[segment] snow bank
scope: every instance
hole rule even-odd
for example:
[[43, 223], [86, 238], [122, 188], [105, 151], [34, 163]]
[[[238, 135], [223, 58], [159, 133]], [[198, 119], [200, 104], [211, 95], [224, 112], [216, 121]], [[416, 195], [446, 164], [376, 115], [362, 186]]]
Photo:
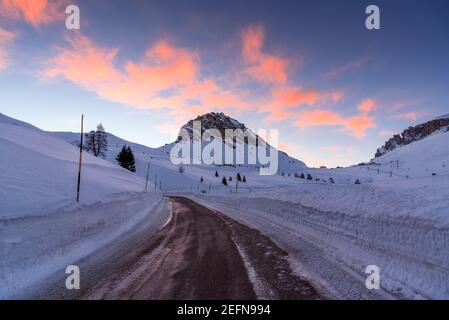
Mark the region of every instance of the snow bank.
[[154, 191], [150, 181], [150, 192], [142, 193], [146, 182], [142, 178], [112, 163], [84, 153], [81, 186], [81, 203], [75, 203], [79, 153], [78, 148], [31, 125], [0, 114], [0, 298], [20, 295], [43, 279], [101, 248], [126, 232], [131, 230], [144, 219], [148, 223], [159, 222], [161, 216], [168, 214], [159, 192]]
[[[258, 228], [267, 233], [275, 240], [289, 247], [294, 251], [308, 249], [299, 247], [289, 238], [293, 235], [305, 241], [316, 250], [322, 251], [329, 261], [340, 264], [342, 268], [348, 268], [356, 272], [360, 279], [359, 287], [364, 285], [364, 274], [366, 266], [374, 264], [381, 268], [381, 284], [384, 289], [398, 297], [407, 298], [423, 297], [440, 299], [449, 297], [449, 251], [449, 227], [434, 221], [411, 215], [400, 215], [389, 213], [367, 215], [353, 211], [346, 212], [337, 210], [327, 211], [315, 209], [321, 205], [314, 201], [315, 208], [303, 204], [300, 189], [273, 192], [235, 195], [224, 197], [198, 195], [194, 196], [204, 203]], [[328, 287], [338, 292], [345, 298], [354, 298], [344, 282], [335, 280], [335, 271], [327, 275], [322, 261], [306, 261], [311, 272], [323, 277]], [[325, 193], [321, 191], [321, 196], [325, 198]], [[333, 194], [328, 190], [327, 196]]]
[[65, 211], [61, 210], [42, 216], [30, 216], [18, 218], [0, 220], [1, 233], [0, 238], [0, 298], [5, 298], [17, 295], [23, 294], [25, 288], [38, 289], [31, 286], [57, 271], [64, 270], [67, 265], [74, 264], [80, 259], [92, 253], [133, 228], [144, 220], [148, 223], [162, 222], [161, 217], [167, 218], [168, 212], [166, 204], [158, 193], [130, 193], [110, 196], [108, 200], [90, 205], [86, 205]]
[[[50, 135], [28, 124], [0, 115], [0, 218], [9, 218], [35, 214], [44, 214], [64, 206], [73, 205], [76, 193], [79, 151], [76, 147]], [[118, 166], [84, 152], [81, 185], [81, 200], [83, 204], [90, 204], [100, 200], [107, 195], [127, 191], [143, 191], [145, 182], [142, 178]]]

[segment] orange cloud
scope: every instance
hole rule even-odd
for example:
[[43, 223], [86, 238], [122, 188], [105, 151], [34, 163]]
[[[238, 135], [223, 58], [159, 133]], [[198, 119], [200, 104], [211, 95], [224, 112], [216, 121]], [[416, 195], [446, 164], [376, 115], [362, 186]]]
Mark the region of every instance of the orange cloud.
[[359, 115], [357, 116], [351, 117], [347, 119], [345, 119], [344, 124], [345, 128], [354, 136], [358, 138], [362, 138], [366, 135], [366, 130], [370, 128], [375, 128], [376, 126], [374, 122], [373, 118], [367, 115]]
[[340, 91], [320, 92], [316, 90], [307, 90], [297, 87], [291, 86], [289, 87], [277, 87], [271, 90], [271, 99], [267, 102], [269, 103], [261, 102], [259, 104], [263, 111], [269, 113], [267, 121], [278, 121], [287, 119], [296, 112], [292, 108], [303, 105], [312, 106], [319, 102], [329, 101], [336, 102], [340, 100], [344, 95], [344, 93]]
[[[322, 92], [314, 89], [308, 90], [288, 84], [281, 85], [277, 83], [265, 89], [267, 93], [255, 98], [250, 92], [230, 86], [229, 81], [223, 84], [220, 78], [202, 77], [199, 56], [193, 51], [175, 46], [167, 41], [159, 41], [148, 48], [140, 60], [127, 60], [122, 65], [117, 64], [119, 48], [104, 48], [80, 33], [71, 33], [66, 37], [67, 47], [56, 47], [56, 54], [48, 60], [41, 74], [44, 80], [63, 78], [87, 90], [95, 93], [98, 97], [142, 109], [167, 109], [170, 115], [174, 118], [174, 122], [178, 123], [200, 114], [214, 110], [225, 111], [230, 114], [250, 110], [256, 112], [268, 113], [267, 120], [272, 121], [284, 120], [295, 115], [298, 107], [312, 106], [324, 102], [337, 102], [344, 96], [343, 92], [337, 90]], [[346, 119], [335, 113], [324, 111], [320, 114], [313, 112], [299, 114], [305, 120], [305, 126], [320, 125], [342, 125], [355, 135], [364, 135], [363, 125], [369, 126], [369, 121], [362, 117]], [[263, 34], [256, 30], [254, 35], [250, 36], [243, 51], [248, 60], [255, 61], [264, 60], [266, 56], [260, 49], [263, 42]], [[165, 129], [173, 126], [160, 126]]]
[[329, 125], [341, 125], [344, 121], [341, 116], [337, 113], [332, 111], [316, 110], [314, 111], [305, 111], [300, 113], [298, 118], [296, 122], [297, 126], [301, 127], [305, 127]]
[[8, 50], [9, 52], [9, 47], [16, 37], [16, 33], [7, 30], [0, 27], [0, 71], [6, 69], [9, 63], [9, 57]]
[[250, 65], [243, 71], [243, 73], [260, 82], [265, 83], [285, 83], [287, 80], [287, 74], [286, 69], [288, 65], [288, 61], [286, 59], [273, 55], [266, 54], [262, 52], [262, 48], [265, 36], [262, 26], [253, 26], [246, 28], [241, 32], [242, 44], [242, 55], [245, 62]]
[[303, 104], [307, 104], [311, 105], [316, 103], [319, 97], [319, 93], [315, 90], [307, 91], [301, 88], [290, 87], [286, 88], [275, 88], [272, 93], [273, 98], [279, 106], [290, 107], [299, 105]]
[[44, 0], [1, 0], [0, 8], [3, 16], [5, 18], [13, 20], [23, 20], [35, 27], [43, 24], [47, 24], [64, 18], [64, 14], [65, 12], [63, 7], [64, 1]]
[[332, 111], [322, 110], [315, 110], [313, 111], [305, 111], [300, 113], [295, 123], [296, 126], [301, 127], [326, 126], [342, 126], [343, 130], [347, 131], [351, 134], [357, 138], [364, 138], [367, 129], [376, 127], [373, 118], [367, 115], [360, 115], [349, 117], [345, 117], [336, 112]]
[[373, 111], [377, 108], [377, 104], [374, 100], [370, 99], [364, 99], [358, 106], [358, 110], [362, 112], [363, 113], [368, 113]]
[[58, 54], [47, 62], [48, 67], [43, 71], [42, 75], [47, 79], [61, 76], [79, 85], [84, 88], [96, 91], [99, 95], [103, 97], [102, 93], [110, 86], [118, 85], [122, 79], [120, 71], [115, 68], [113, 61], [118, 53], [118, 49], [106, 49], [98, 47], [88, 38], [81, 35], [75, 35], [66, 38], [71, 48], [58, 48]]
[[97, 94], [101, 98], [142, 109], [154, 109], [167, 108], [177, 121], [209, 111], [214, 108], [222, 110], [227, 109], [248, 110], [253, 106], [244, 100], [243, 93], [224, 89], [211, 78], [202, 79], [199, 71], [200, 67], [197, 54], [183, 48], [176, 47], [165, 41], [159, 41], [148, 49], [141, 61], [127, 61], [121, 68], [116, 65], [116, 59], [119, 49], [114, 47], [110, 49], [101, 47], [82, 34], [74, 34], [66, 38], [69, 47], [63, 48], [57, 48], [57, 54], [48, 60], [45, 68], [41, 74], [45, 80], [61, 77]]

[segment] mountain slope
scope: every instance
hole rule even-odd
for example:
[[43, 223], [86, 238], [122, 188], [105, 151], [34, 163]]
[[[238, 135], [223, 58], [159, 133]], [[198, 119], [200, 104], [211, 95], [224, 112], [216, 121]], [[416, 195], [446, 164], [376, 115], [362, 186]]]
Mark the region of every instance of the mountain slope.
[[395, 149], [426, 138], [430, 136], [438, 133], [445, 132], [449, 131], [449, 115], [444, 115], [432, 120], [416, 126], [407, 128], [400, 134], [395, 135], [387, 141], [386, 141], [384, 145], [376, 151], [375, 157], [379, 157]]
[[[173, 164], [170, 158], [170, 153], [172, 149], [177, 142], [173, 142], [165, 145], [159, 148], [152, 148], [138, 144], [125, 140], [108, 132], [108, 150], [106, 153], [106, 160], [116, 164], [115, 156], [120, 152], [123, 145], [130, 145], [133, 151], [136, 161], [136, 174], [142, 178], [146, 177], [148, 166], [150, 163], [149, 180], [153, 182], [159, 187], [166, 191], [196, 190], [200, 189], [204, 190], [208, 190], [209, 186], [214, 190], [229, 192], [229, 188], [223, 187], [221, 182], [222, 178], [217, 179], [214, 175], [217, 170], [221, 175], [235, 177], [238, 172], [251, 178], [245, 186], [249, 188], [261, 186], [267, 183], [259, 176], [259, 162], [254, 165], [239, 165], [235, 164], [230, 166], [226, 165], [183, 165], [185, 172], [180, 174], [178, 165]], [[246, 126], [234, 119], [227, 117], [224, 114], [213, 113], [200, 116], [203, 119], [209, 118], [210, 121], [202, 121], [203, 129], [209, 129], [213, 128], [222, 129], [226, 128], [233, 129], [237, 128], [246, 129]], [[278, 173], [292, 174], [302, 171], [306, 168], [304, 163], [287, 155], [286, 153], [279, 151], [278, 156]], [[63, 132], [50, 132], [48, 133], [65, 141], [76, 145], [80, 141], [79, 133]], [[183, 128], [189, 128], [193, 120], [184, 124]], [[199, 184], [201, 177], [203, 177], [203, 183]], [[209, 142], [203, 142], [202, 148]]]
[[[79, 152], [77, 148], [31, 125], [0, 114], [0, 187], [0, 218], [30, 214], [47, 213], [51, 210], [74, 203], [76, 192]], [[81, 185], [81, 201], [85, 204], [92, 203], [103, 199], [106, 195], [126, 191], [142, 191], [144, 184], [143, 179], [111, 163], [85, 153], [83, 159], [83, 165]]]

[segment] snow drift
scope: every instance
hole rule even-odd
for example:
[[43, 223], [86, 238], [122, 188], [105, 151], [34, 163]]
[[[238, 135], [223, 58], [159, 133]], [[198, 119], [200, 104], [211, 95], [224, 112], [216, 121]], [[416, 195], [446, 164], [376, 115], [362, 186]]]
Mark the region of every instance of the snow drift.
[[21, 297], [25, 292], [29, 293], [41, 286], [44, 279], [56, 272], [63, 274], [66, 266], [76, 262], [116, 239], [126, 232], [130, 232], [143, 221], [151, 226], [161, 225], [167, 217], [168, 211], [158, 191], [142, 192], [145, 185], [144, 179], [120, 167], [84, 152], [81, 185], [81, 203], [75, 203], [79, 152], [78, 148], [39, 129], [28, 124], [0, 114], [0, 298]]
[[[33, 214], [43, 214], [61, 207], [74, 204], [76, 193], [79, 151], [76, 147], [50, 135], [35, 127], [0, 114], [0, 218], [9, 218]], [[118, 166], [84, 152], [81, 185], [81, 203], [90, 204], [100, 200], [107, 195], [127, 191], [143, 191], [145, 181], [141, 178]]]

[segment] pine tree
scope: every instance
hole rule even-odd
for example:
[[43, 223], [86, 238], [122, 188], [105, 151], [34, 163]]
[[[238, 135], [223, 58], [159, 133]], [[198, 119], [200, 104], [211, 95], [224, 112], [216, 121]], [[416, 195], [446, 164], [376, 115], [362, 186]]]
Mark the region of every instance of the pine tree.
[[84, 148], [87, 151], [92, 153], [96, 157], [100, 157], [105, 158], [106, 156], [105, 152], [107, 151], [108, 144], [107, 139], [107, 135], [103, 126], [99, 124], [96, 131], [91, 131], [85, 134], [86, 142]]
[[124, 145], [121, 150], [117, 155], [116, 158], [115, 158], [119, 165], [124, 168], [127, 168], [127, 159], [126, 161], [127, 151], [126, 146]]
[[307, 180], [313, 180], [312, 176], [309, 174], [307, 174]]
[[200, 182], [203, 183], [204, 181], [204, 180], [202, 176], [201, 175]]
[[243, 176], [243, 181], [242, 179], [243, 183], [246, 183], [246, 176]]
[[133, 152], [130, 146], [127, 147], [128, 166], [128, 170], [135, 173], [136, 172], [135, 159]]
[[240, 181], [238, 182], [242, 181], [240, 173], [237, 173], [236, 179], [238, 180], [236, 181]]
[[358, 178], [355, 182], [355, 184], [361, 184], [360, 180]]
[[301, 179], [305, 179], [305, 177], [304, 173], [301, 173], [300, 177]]
[[219, 177], [218, 171], [215, 172], [215, 177]]
[[132, 172], [136, 172], [135, 161], [135, 159], [132, 151], [129, 145], [128, 148], [125, 144], [119, 153], [116, 157], [116, 159], [119, 165], [128, 170]]
[[223, 177], [222, 182], [226, 187], [228, 185], [226, 177]]
[[231, 176], [230, 178], [229, 176], [229, 181], [233, 181]]

